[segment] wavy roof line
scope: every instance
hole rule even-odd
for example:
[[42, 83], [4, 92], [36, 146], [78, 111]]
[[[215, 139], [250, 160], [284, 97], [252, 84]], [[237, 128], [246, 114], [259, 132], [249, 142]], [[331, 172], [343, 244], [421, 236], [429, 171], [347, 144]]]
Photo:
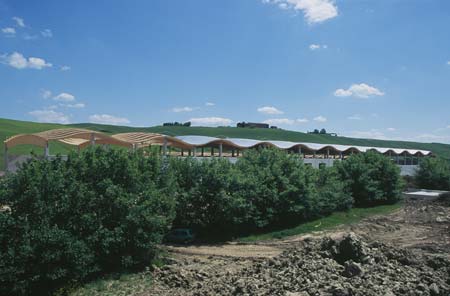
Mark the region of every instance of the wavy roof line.
[[390, 151], [398, 155], [406, 152], [411, 155], [415, 155], [420, 154], [425, 156], [431, 154], [431, 151], [425, 150], [394, 148], [360, 146], [333, 144], [325, 144], [302, 142], [281, 141], [273, 140], [260, 140], [236, 138], [219, 138], [204, 136], [177, 136], [176, 138], [181, 140], [187, 144], [196, 147], [198, 147], [222, 143], [223, 144], [236, 148], [246, 149], [261, 145], [269, 145], [283, 150], [290, 149], [297, 147], [303, 147], [313, 151], [318, 151], [325, 148], [329, 148], [339, 152], [345, 152], [353, 149], [360, 152], [366, 152], [370, 150], [374, 150], [384, 154]]
[[47, 145], [48, 141], [58, 141], [63, 143], [80, 147], [84, 147], [90, 145], [90, 141], [94, 139], [96, 144], [109, 144], [127, 147], [143, 147], [151, 145], [166, 145], [183, 149], [189, 149], [211, 145], [217, 145], [221, 144], [230, 147], [238, 149], [245, 149], [263, 145], [270, 146], [285, 150], [294, 148], [307, 149], [311, 151], [319, 151], [327, 148], [339, 152], [345, 152], [353, 150], [363, 152], [374, 150], [384, 154], [390, 152], [396, 155], [407, 153], [411, 155], [430, 155], [432, 151], [411, 149], [358, 146], [334, 144], [325, 144], [271, 140], [262, 140], [235, 138], [220, 138], [194, 135], [173, 137], [161, 134], [151, 133], [123, 133], [110, 136], [100, 132], [82, 129], [66, 128], [68, 129], [57, 129], [31, 134], [22, 134], [14, 136], [4, 141], [7, 148], [23, 144], [31, 144], [43, 147]]

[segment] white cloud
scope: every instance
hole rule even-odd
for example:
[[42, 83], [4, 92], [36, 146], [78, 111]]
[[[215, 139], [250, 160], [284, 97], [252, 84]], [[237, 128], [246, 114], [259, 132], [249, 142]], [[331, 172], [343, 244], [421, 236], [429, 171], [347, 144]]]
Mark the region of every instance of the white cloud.
[[36, 110], [29, 112], [30, 115], [36, 118], [36, 120], [40, 122], [51, 123], [57, 123], [66, 124], [70, 123], [69, 117], [61, 112], [57, 112], [53, 110]]
[[36, 69], [40, 70], [48, 67], [52, 67], [52, 64], [47, 62], [43, 59], [34, 57], [29, 57], [28, 59], [22, 55], [23, 54], [17, 52], [13, 52], [13, 53], [9, 55], [5, 54], [6, 55], [0, 55], [0, 62], [4, 64], [6, 64], [17, 69], [27, 69], [25, 68]]
[[265, 106], [257, 109], [258, 112], [265, 114], [273, 115], [278, 114], [283, 114], [284, 112], [272, 106]]
[[41, 89], [41, 94], [44, 99], [48, 99], [52, 96], [52, 92], [49, 90], [47, 90], [43, 89], [42, 91]]
[[326, 45], [314, 44], [310, 44], [309, 47], [309, 49], [313, 51], [321, 49], [326, 49], [329, 47]]
[[60, 67], [60, 70], [63, 71], [67, 71], [71, 70], [71, 67], [66, 65], [64, 65]]
[[6, 28], [2, 28], [1, 31], [5, 34], [9, 35], [13, 35], [17, 33], [16, 32], [15, 28], [7, 27]]
[[383, 92], [376, 88], [372, 86], [363, 83], [359, 84], [353, 84], [347, 89], [337, 89], [334, 93], [335, 96], [340, 97], [349, 97], [351, 96], [359, 98], [363, 98], [365, 99], [374, 96], [383, 96], [384, 94]]
[[63, 92], [58, 95], [52, 98], [56, 101], [65, 102], [70, 102], [75, 100], [75, 96], [74, 96], [71, 94]]
[[63, 107], [78, 109], [84, 108], [85, 106], [85, 104], [83, 103], [77, 103], [73, 104], [62, 104]]
[[347, 118], [347, 119], [352, 120], [362, 120], [362, 118], [359, 114], [355, 114], [353, 115], [352, 115], [348, 117]]
[[386, 131], [394, 132], [392, 131], [396, 131], [396, 128], [390, 127], [386, 129], [388, 130]]
[[301, 123], [306, 123], [310, 121], [306, 118], [300, 118], [296, 120], [296, 122]]
[[302, 11], [306, 19], [309, 24], [320, 23], [333, 18], [338, 15], [338, 9], [333, 0], [263, 0], [263, 3], [270, 3], [278, 5], [282, 9], [292, 9], [296, 11]]
[[326, 122], [327, 120], [327, 118], [323, 116], [320, 115], [312, 119], [315, 121], [318, 122]]
[[285, 118], [277, 118], [273, 119], [269, 119], [262, 122], [271, 125], [293, 125], [295, 122], [296, 121], [291, 119]]
[[11, 18], [16, 22], [17, 26], [21, 27], [25, 27], [24, 19], [19, 17], [18, 17], [14, 16], [16, 17]]
[[112, 116], [114, 115], [102, 114], [94, 114], [89, 117], [90, 122], [95, 123], [103, 124], [116, 125], [125, 124], [129, 124], [130, 122], [127, 118]]
[[186, 106], [187, 107], [175, 107], [171, 109], [171, 111], [176, 113], [185, 112], [190, 112], [194, 111], [195, 108], [190, 107]]
[[203, 126], [201, 125], [208, 126], [225, 126], [229, 125], [234, 121], [232, 120], [227, 118], [217, 117], [205, 117], [201, 118], [191, 118], [189, 121], [193, 124], [191, 125]]
[[43, 29], [45, 30], [41, 31], [41, 35], [45, 38], [49, 38], [53, 37], [53, 33], [52, 32], [50, 29]]
[[34, 40], [38, 39], [38, 36], [36, 35], [32, 35], [26, 34], [22, 37], [26, 40]]
[[450, 65], [450, 61], [447, 61], [447, 65]]
[[356, 138], [375, 139], [381, 139], [386, 140], [387, 138], [384, 133], [376, 129], [372, 129], [368, 131], [354, 131], [344, 134], [347, 136]]
[[205, 105], [205, 106], [212, 107], [210, 106], [215, 106], [215, 103], [210, 102], [206, 102]]
[[51, 67], [52, 65], [51, 63], [47, 63], [44, 59], [32, 57], [31, 57], [29, 58], [28, 59], [28, 66], [29, 68], [38, 69], [42, 69], [46, 67]]

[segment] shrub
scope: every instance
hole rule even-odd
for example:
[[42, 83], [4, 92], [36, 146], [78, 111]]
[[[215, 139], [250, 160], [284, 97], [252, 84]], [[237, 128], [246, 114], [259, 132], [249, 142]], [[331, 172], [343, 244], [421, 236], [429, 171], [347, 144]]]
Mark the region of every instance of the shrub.
[[248, 215], [246, 223], [248, 227], [256, 229], [271, 226], [280, 226], [299, 222], [308, 218], [311, 214], [310, 209], [313, 203], [312, 200], [315, 190], [313, 182], [314, 180], [314, 173], [313, 168], [304, 165], [298, 157], [292, 156], [282, 151], [275, 149], [262, 149], [261, 151], [251, 150], [246, 152], [243, 158], [238, 160], [236, 167], [240, 174], [239, 183], [235, 191], [236, 195], [247, 203]]
[[376, 152], [371, 151], [353, 155], [347, 159], [335, 165], [340, 175], [341, 180], [346, 184], [346, 189], [353, 197], [355, 206], [360, 207], [394, 203], [401, 199], [401, 193], [403, 186], [403, 182], [400, 175], [400, 169], [388, 158]]
[[342, 211], [350, 209], [353, 203], [353, 199], [350, 193], [345, 189], [345, 183], [340, 180], [336, 167], [322, 167], [317, 170], [317, 181], [316, 179], [317, 193], [313, 205], [314, 208], [312, 212], [316, 213], [320, 216], [324, 216], [330, 214], [335, 211]]
[[418, 187], [426, 189], [445, 190], [450, 190], [450, 165], [448, 161], [444, 159], [438, 158], [423, 158], [420, 162], [417, 170], [415, 176], [415, 182]]
[[183, 159], [171, 159], [169, 166], [175, 177], [178, 183], [177, 190], [177, 213], [174, 225], [182, 227], [191, 227], [201, 234], [208, 234], [209, 237], [214, 236], [226, 236], [233, 232], [234, 226], [240, 223], [240, 217], [243, 212], [239, 210], [242, 203], [233, 195], [233, 184], [236, 183], [236, 173], [233, 165], [227, 159], [206, 159], [201, 161], [190, 158]]
[[0, 203], [10, 206], [12, 213], [0, 212], [0, 294], [46, 294], [71, 281], [80, 281], [98, 273], [125, 268], [133, 268], [149, 262], [157, 252], [156, 245], [170, 226], [174, 215], [174, 201], [169, 189], [173, 188], [170, 177], [161, 178], [162, 165], [158, 157], [145, 158], [122, 151], [107, 151], [99, 148], [94, 150], [89, 150], [79, 155], [72, 154], [66, 162], [59, 159], [50, 162], [36, 160], [25, 164], [16, 174], [8, 176], [2, 185]]

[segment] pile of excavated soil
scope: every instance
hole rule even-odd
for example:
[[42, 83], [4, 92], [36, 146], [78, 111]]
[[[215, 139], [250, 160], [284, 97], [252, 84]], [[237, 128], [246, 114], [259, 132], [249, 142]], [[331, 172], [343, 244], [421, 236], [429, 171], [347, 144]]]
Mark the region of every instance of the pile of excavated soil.
[[[415, 250], [394, 247], [375, 241], [366, 240], [359, 236], [351, 233], [338, 238], [309, 238], [294, 244], [280, 255], [272, 258], [241, 259], [235, 258], [234, 265], [238, 268], [229, 269], [219, 263], [220, 259], [208, 258], [209, 261], [219, 260], [215, 267], [203, 271], [197, 268], [187, 268], [192, 262], [180, 262], [154, 270], [154, 293], [161, 295], [302, 295], [439, 295], [450, 296], [450, 259], [443, 254], [431, 255]], [[212, 262], [209, 266], [215, 266]]]

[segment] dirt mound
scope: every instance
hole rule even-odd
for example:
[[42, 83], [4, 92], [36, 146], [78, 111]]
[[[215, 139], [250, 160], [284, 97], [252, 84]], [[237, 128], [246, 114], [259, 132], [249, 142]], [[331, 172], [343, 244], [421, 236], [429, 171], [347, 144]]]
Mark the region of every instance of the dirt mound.
[[448, 295], [450, 291], [450, 260], [443, 256], [432, 256], [416, 253], [412, 250], [400, 249], [377, 242], [366, 241], [361, 237], [352, 233], [340, 238], [326, 238], [308, 239], [285, 251], [279, 256], [269, 259], [256, 259], [233, 272], [219, 269], [202, 272], [195, 269], [191, 270], [169, 265], [154, 272], [155, 282], [162, 284], [160, 291], [166, 290], [168, 295], [288, 295]]

